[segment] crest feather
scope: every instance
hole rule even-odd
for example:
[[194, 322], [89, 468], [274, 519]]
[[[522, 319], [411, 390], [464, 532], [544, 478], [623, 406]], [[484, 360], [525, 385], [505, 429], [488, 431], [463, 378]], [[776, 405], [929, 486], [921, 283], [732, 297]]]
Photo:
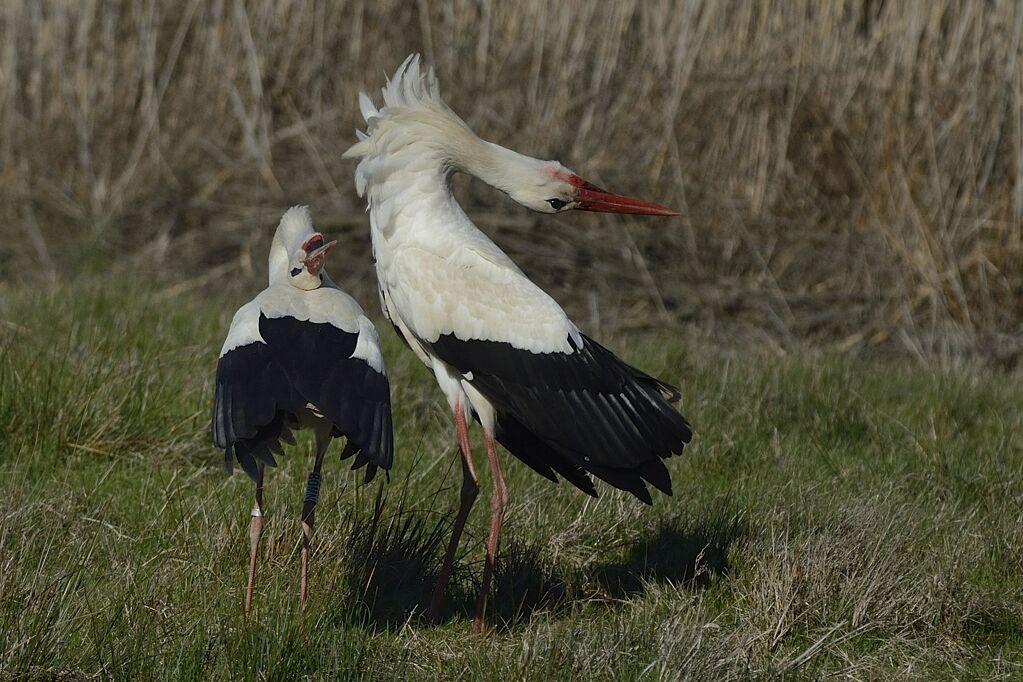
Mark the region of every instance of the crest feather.
[[359, 93], [359, 109], [367, 125], [366, 131], [356, 130], [357, 142], [342, 154], [342, 158], [359, 158], [371, 153], [371, 139], [375, 128], [390, 115], [417, 110], [435, 112], [440, 111], [453, 116], [441, 97], [439, 83], [432, 65], [423, 72], [420, 54], [414, 52], [406, 58], [387, 82], [382, 90], [384, 106], [378, 110], [371, 97], [364, 93]]

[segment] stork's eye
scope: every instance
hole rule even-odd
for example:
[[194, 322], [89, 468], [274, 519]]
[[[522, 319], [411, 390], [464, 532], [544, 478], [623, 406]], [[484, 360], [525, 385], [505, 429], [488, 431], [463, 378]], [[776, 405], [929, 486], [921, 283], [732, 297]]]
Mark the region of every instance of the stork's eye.
[[560, 210], [566, 206], [567, 202], [557, 198], [553, 198], [546, 201], [555, 210]]
[[302, 269], [296, 267], [291, 270], [289, 274], [293, 277], [295, 277], [302, 273]]

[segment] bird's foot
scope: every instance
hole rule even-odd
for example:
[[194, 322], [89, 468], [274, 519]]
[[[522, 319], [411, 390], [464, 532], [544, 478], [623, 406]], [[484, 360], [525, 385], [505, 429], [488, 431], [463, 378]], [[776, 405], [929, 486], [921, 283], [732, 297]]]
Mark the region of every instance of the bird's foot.
[[429, 605], [424, 616], [425, 622], [430, 625], [436, 625], [440, 623], [444, 603], [446, 580], [435, 584]]
[[477, 635], [482, 635], [487, 633], [489, 628], [487, 626], [484, 617], [481, 615], [477, 615], [479, 616], [474, 617], [472, 625], [472, 632]]

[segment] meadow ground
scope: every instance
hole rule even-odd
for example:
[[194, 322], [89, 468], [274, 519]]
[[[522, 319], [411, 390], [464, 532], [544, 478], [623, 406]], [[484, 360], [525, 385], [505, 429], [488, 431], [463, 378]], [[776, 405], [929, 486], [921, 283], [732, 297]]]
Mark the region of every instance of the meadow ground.
[[[1023, 6], [1018, 2], [835, 0], [576, 2], [466, 0], [97, 2], [0, 3], [0, 508], [0, 679], [747, 679], [768, 678], [1023, 679], [1023, 326]], [[677, 208], [674, 221], [532, 216], [481, 183], [457, 181], [456, 194], [475, 220], [588, 331], [641, 368], [681, 385], [697, 439], [672, 469], [676, 493], [649, 508], [609, 490], [597, 501], [507, 463], [511, 496], [490, 637], [469, 636], [468, 614], [479, 578], [487, 504], [473, 511], [444, 625], [428, 629], [417, 622], [457, 502], [458, 472], [447, 412], [426, 372], [383, 325], [396, 407], [398, 459], [389, 484], [363, 485], [332, 461], [318, 517], [311, 604], [301, 633], [297, 610], [299, 510], [311, 443], [304, 437], [271, 475], [258, 607], [249, 625], [240, 617], [252, 486], [241, 474], [227, 479], [207, 433], [215, 358], [232, 310], [259, 287], [272, 228], [289, 204], [309, 203], [318, 228], [341, 240], [345, 263], [332, 273], [365, 304], [376, 298], [365, 215], [341, 153], [355, 137], [358, 90], [376, 93], [387, 75], [414, 50], [436, 67], [448, 102], [481, 136], [532, 155], [558, 159], [601, 185]]]
[[397, 459], [389, 481], [363, 486], [331, 457], [318, 516], [311, 601], [302, 632], [297, 608], [299, 509], [311, 442], [303, 437], [268, 479], [268, 517], [254, 618], [246, 625], [241, 613], [252, 485], [239, 471], [228, 479], [207, 432], [216, 354], [233, 307], [173, 298], [99, 279], [38, 293], [10, 292], [0, 311], [0, 679], [143, 679], [815, 679], [828, 675], [856, 679], [1019, 679], [1023, 672], [1023, 390], [1018, 377], [979, 369], [910, 367], [811, 355], [798, 359], [728, 355], [685, 338], [622, 334], [605, 340], [631, 362], [682, 387], [696, 439], [684, 457], [670, 462], [676, 492], [648, 507], [604, 487], [598, 500], [541, 479], [509, 458], [506, 469], [512, 497], [491, 618], [497, 627], [490, 636], [471, 636], [468, 615], [480, 573], [487, 504], [477, 504], [460, 555], [445, 623], [429, 628], [417, 622], [457, 500], [458, 470], [447, 414], [428, 374], [387, 329], [383, 329], [396, 409]]
[[617, 0], [609, 2], [409, 0], [114, 2], [7, 0], [0, 13], [0, 287], [62, 278], [88, 267], [106, 273], [114, 267], [186, 288], [233, 280], [259, 281], [273, 226], [288, 205], [310, 204], [316, 225], [343, 241], [348, 288], [363, 301], [376, 297], [363, 202], [355, 195], [351, 161], [340, 158], [364, 123], [356, 100], [360, 89], [378, 98], [385, 78], [413, 51], [437, 69], [445, 99], [481, 137], [533, 156], [558, 160], [600, 186], [672, 207], [682, 214], [674, 220], [613, 220], [597, 215], [543, 216], [527, 213], [482, 183], [458, 182], [459, 198], [474, 220], [596, 334], [608, 323], [608, 308], [620, 308], [623, 323], [658, 328], [689, 323], [720, 343], [794, 349], [805, 340], [843, 353], [976, 357], [1008, 369], [1023, 364], [1023, 60], [1023, 6], [1017, 0], [902, 2], [883, 0]]

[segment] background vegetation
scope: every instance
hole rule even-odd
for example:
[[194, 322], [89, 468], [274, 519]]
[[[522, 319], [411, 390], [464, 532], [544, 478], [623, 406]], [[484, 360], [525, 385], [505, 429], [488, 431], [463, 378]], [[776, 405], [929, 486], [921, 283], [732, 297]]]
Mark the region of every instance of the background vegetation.
[[[820, 679], [1015, 679], [1023, 677], [1023, 399], [1018, 369], [1023, 352], [1023, 4], [1006, 0], [983, 3], [835, 0], [547, 2], [359, 0], [305, 3], [233, 0], [8, 2], [0, 9], [0, 680], [173, 679]], [[232, 312], [264, 283], [266, 250], [279, 216], [291, 203], [308, 203], [320, 228], [344, 242], [331, 274], [377, 313], [366, 220], [341, 153], [355, 136], [358, 90], [374, 92], [412, 50], [436, 65], [448, 102], [487, 139], [565, 164], [604, 186], [678, 207], [678, 220], [532, 215], [481, 183], [459, 180], [456, 189], [473, 218], [592, 334], [645, 370], [681, 387], [697, 439], [671, 467], [676, 493], [648, 508], [606, 488], [596, 502], [508, 464], [512, 509], [503, 542], [491, 637], [469, 637], [468, 614], [479, 579], [487, 505], [478, 503], [460, 556], [445, 624], [428, 629], [417, 622], [456, 503], [459, 478], [448, 416], [426, 370], [382, 327], [396, 408], [397, 462], [389, 485], [363, 486], [332, 462], [318, 517], [311, 606], [303, 627], [297, 609], [299, 510], [311, 443], [300, 439], [268, 481], [268, 517], [257, 606], [250, 625], [241, 618], [251, 484], [240, 474], [226, 479], [207, 435], [215, 358]]]
[[11, 0], [0, 7], [0, 273], [15, 282], [116, 268], [181, 289], [260, 280], [265, 244], [282, 209], [297, 201], [310, 204], [321, 227], [342, 236], [349, 248], [344, 285], [372, 295], [365, 220], [340, 152], [353, 140], [359, 89], [375, 93], [408, 52], [420, 51], [437, 67], [448, 101], [481, 135], [533, 155], [556, 159], [604, 185], [676, 206], [683, 214], [675, 221], [627, 220], [573, 215], [557, 220], [531, 215], [475, 182], [461, 188], [472, 215], [595, 334], [627, 326], [689, 326], [718, 341], [788, 350], [807, 340], [847, 350], [896, 349], [919, 357], [977, 355], [1009, 367], [1018, 363], [1023, 305], [1023, 71], [1019, 62], [1023, 7], [1011, 0], [982, 3], [838, 0], [547, 2], [360, 0], [304, 3], [236, 0], [39, 2]]

